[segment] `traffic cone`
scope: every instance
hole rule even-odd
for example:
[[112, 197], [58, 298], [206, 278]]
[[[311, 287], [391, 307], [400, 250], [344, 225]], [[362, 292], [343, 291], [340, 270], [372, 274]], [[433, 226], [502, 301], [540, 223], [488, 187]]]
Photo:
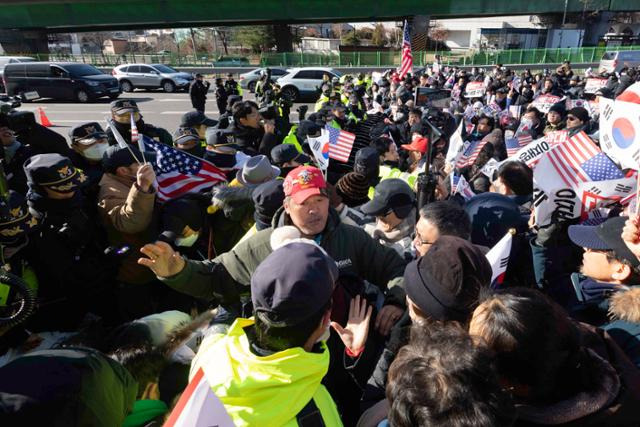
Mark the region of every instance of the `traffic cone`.
[[40, 124], [45, 127], [50, 127], [54, 126], [52, 124], [47, 117], [43, 109], [44, 108], [38, 107], [39, 112]]

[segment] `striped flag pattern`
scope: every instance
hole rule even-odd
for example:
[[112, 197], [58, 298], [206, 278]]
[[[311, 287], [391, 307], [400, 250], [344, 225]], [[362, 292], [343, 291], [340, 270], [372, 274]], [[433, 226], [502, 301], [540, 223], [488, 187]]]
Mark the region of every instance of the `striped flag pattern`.
[[486, 139], [481, 140], [473, 141], [465, 150], [459, 158], [456, 164], [456, 168], [461, 168], [472, 165], [474, 163], [482, 149], [488, 142]]
[[524, 147], [533, 141], [532, 135], [524, 134], [525, 135], [520, 135], [516, 137], [508, 138], [505, 141], [506, 148], [507, 152], [507, 157], [510, 157], [514, 155], [523, 147]]
[[177, 198], [188, 193], [198, 193], [226, 180], [225, 174], [211, 163], [156, 141], [142, 134], [139, 138], [147, 151], [155, 152], [155, 159], [153, 166], [156, 173], [158, 200], [163, 201]]
[[624, 175], [614, 163], [603, 153], [599, 149], [583, 131], [568, 139], [566, 142], [555, 147], [547, 153], [547, 155], [553, 167], [566, 185], [572, 189], [582, 183], [592, 181], [600, 181], [624, 178]]
[[399, 70], [398, 69], [399, 78], [402, 79], [412, 70], [413, 64], [411, 44], [410, 34], [409, 29], [409, 25], [406, 19], [404, 25], [402, 49], [401, 64]]
[[356, 136], [355, 134], [338, 129], [335, 128], [327, 124], [325, 128], [328, 132], [329, 142], [329, 149], [328, 154], [330, 158], [344, 163], [348, 162]]

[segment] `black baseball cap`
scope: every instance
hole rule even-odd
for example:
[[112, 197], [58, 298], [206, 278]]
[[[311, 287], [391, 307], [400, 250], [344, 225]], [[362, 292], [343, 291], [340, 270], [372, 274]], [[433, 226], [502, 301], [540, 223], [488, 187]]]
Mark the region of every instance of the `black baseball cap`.
[[380, 182], [375, 188], [373, 199], [361, 206], [361, 211], [367, 215], [379, 216], [385, 214], [390, 210], [399, 211], [403, 211], [405, 217], [408, 214], [415, 202], [415, 193], [405, 181], [397, 178], [390, 178]]
[[204, 125], [210, 127], [217, 125], [217, 121], [207, 117], [203, 112], [196, 110], [185, 113], [182, 117], [180, 127], [194, 127], [200, 125]]
[[115, 114], [121, 114], [133, 112], [139, 112], [139, 109], [137, 105], [136, 101], [129, 99], [120, 99], [114, 101], [110, 103], [111, 112]]
[[283, 143], [273, 148], [270, 153], [273, 163], [279, 166], [283, 164], [294, 160], [301, 164], [306, 164], [310, 162], [310, 158], [304, 154], [299, 152], [295, 146], [291, 144]]
[[601, 224], [596, 226], [582, 225], [573, 225], [569, 226], [568, 231], [569, 237], [573, 243], [584, 248], [595, 250], [604, 251], [610, 250], [614, 252], [617, 258], [628, 261], [634, 268], [640, 266], [640, 260], [631, 252], [622, 239], [621, 235], [625, 223], [628, 217], [615, 217], [607, 220]]
[[[110, 146], [103, 155], [102, 164], [105, 171], [109, 173], [114, 173], [118, 167], [124, 166], [127, 167], [137, 162], [137, 160], [142, 160], [142, 155], [136, 146], [129, 145], [129, 148], [121, 148], [118, 146]], [[131, 152], [135, 153], [135, 158]]]
[[200, 138], [197, 131], [190, 127], [183, 127], [181, 126], [174, 132], [173, 137], [173, 141], [174, 145], [177, 144], [181, 144], [185, 143], [189, 141], [194, 141], [198, 142]]
[[251, 278], [251, 296], [255, 313], [264, 322], [271, 326], [280, 327], [296, 325], [304, 321], [318, 312], [331, 298], [339, 272], [335, 261], [326, 254], [320, 247], [315, 244], [297, 241], [289, 243], [275, 250], [260, 263]]
[[95, 122], [88, 122], [75, 127], [70, 130], [69, 135], [72, 143], [77, 143], [89, 145], [93, 143], [97, 140], [107, 138], [107, 135], [99, 123]]
[[460, 321], [466, 321], [471, 314], [477, 302], [480, 289], [490, 285], [492, 274], [491, 266], [480, 248], [468, 241], [454, 236], [440, 236], [425, 255], [407, 265], [404, 275], [404, 285], [407, 295], [416, 306], [425, 314], [436, 320], [443, 321], [455, 320]]

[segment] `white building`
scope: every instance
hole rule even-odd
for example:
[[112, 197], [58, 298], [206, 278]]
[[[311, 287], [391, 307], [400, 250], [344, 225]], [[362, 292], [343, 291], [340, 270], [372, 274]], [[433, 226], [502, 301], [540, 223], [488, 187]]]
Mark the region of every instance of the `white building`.
[[486, 48], [505, 49], [527, 49], [545, 47], [547, 30], [536, 26], [537, 18], [531, 14], [521, 16], [483, 17], [436, 20], [432, 23], [442, 27], [448, 31], [447, 46], [453, 50], [460, 49]]
[[340, 38], [325, 38], [305, 37], [301, 38], [300, 48], [302, 52], [311, 53], [338, 53], [340, 44]]

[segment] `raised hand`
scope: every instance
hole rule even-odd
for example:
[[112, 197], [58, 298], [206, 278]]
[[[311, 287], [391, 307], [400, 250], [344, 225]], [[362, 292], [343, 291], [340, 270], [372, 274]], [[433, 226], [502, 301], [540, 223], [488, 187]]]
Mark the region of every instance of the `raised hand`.
[[369, 329], [369, 324], [372, 313], [372, 306], [367, 307], [367, 300], [358, 296], [351, 300], [348, 320], [347, 324], [344, 328], [339, 324], [335, 322], [331, 322], [331, 326], [338, 334], [345, 345], [352, 354], [359, 354], [363, 349], [366, 342]]

